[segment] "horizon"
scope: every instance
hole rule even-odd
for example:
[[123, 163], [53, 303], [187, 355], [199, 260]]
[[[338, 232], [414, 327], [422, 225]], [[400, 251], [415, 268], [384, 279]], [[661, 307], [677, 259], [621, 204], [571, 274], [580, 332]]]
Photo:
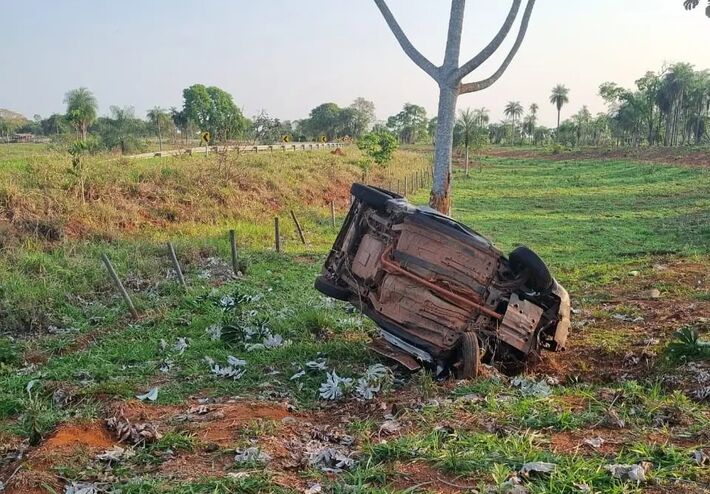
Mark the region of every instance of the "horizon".
[[[141, 119], [152, 106], [182, 108], [182, 89], [196, 83], [217, 86], [229, 92], [248, 119], [264, 110], [283, 121], [306, 118], [313, 107], [329, 101], [347, 107], [359, 95], [374, 102], [379, 122], [400, 111], [405, 102], [425, 106], [429, 118], [435, 116], [438, 90], [432, 80], [405, 56], [372, 2], [347, 5], [345, 13], [322, 0], [295, 5], [280, 0], [266, 5], [238, 5], [216, 1], [209, 6], [220, 9], [219, 16], [161, 0], [145, 6], [134, 1], [113, 5], [95, 5], [83, 0], [48, 5], [35, 1], [6, 6], [6, 39], [0, 50], [0, 64], [11, 69], [0, 74], [0, 107], [27, 116], [64, 113], [63, 95], [72, 88], [87, 87], [98, 98], [100, 115], [108, 114], [109, 106], [132, 107]], [[665, 65], [685, 61], [702, 70], [710, 66], [700, 47], [710, 46], [710, 20], [698, 11], [685, 12], [679, 0], [628, 1], [622, 6], [609, 0], [574, 6], [561, 0], [536, 4], [525, 41], [505, 75], [489, 90], [460, 97], [457, 109], [487, 107], [493, 123], [502, 119], [506, 101], [520, 101], [526, 110], [533, 101], [539, 105], [539, 123], [553, 127], [557, 112], [548, 101], [551, 88], [560, 82], [570, 88], [570, 101], [563, 111], [564, 120], [586, 105], [594, 115], [607, 109], [597, 90], [600, 84], [610, 80], [628, 88], [647, 71], [657, 72]], [[442, 58], [449, 7], [445, 1], [436, 9], [424, 3], [391, 0], [390, 7], [414, 45], [437, 65]], [[509, 1], [484, 9], [476, 2], [468, 2], [461, 53], [462, 62], [474, 55], [497, 31], [509, 7]], [[497, 54], [465, 80], [485, 78], [497, 67], [512, 43], [511, 34]], [[80, 9], [84, 36], [69, 36], [66, 27]]]

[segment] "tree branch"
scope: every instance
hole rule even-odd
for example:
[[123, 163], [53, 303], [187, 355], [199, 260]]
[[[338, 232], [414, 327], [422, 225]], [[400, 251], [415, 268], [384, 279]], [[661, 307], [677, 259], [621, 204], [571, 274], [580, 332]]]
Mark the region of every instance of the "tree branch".
[[522, 19], [518, 34], [514, 44], [509, 53], [498, 70], [491, 76], [485, 80], [469, 83], [462, 83], [459, 87], [459, 95], [482, 90], [490, 86], [501, 77], [506, 70], [512, 60], [515, 56], [525, 36], [529, 21], [536, 0], [528, 0]]
[[452, 0], [451, 10], [449, 24], [445, 54], [442, 70], [452, 71], [456, 71], [458, 66], [461, 40], [463, 19], [465, 7], [465, 0]]
[[500, 46], [509, 32], [517, 16], [519, 9], [522, 0], [514, 0], [508, 15], [497, 35], [493, 38], [489, 44], [474, 57], [459, 68], [456, 75], [459, 81], [490, 58]]
[[381, 13], [403, 50], [413, 62], [434, 79], [437, 80], [439, 72], [438, 68], [418, 51], [412, 44], [400, 27], [384, 0], [374, 0]]

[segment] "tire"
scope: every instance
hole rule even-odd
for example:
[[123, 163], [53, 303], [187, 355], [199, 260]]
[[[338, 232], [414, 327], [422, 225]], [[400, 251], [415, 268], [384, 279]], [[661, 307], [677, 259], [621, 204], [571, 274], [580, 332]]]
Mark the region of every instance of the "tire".
[[461, 336], [460, 340], [461, 370], [460, 377], [464, 379], [474, 379], [479, 375], [480, 367], [480, 349], [477, 335], [472, 332], [464, 332]]
[[391, 195], [379, 189], [355, 182], [351, 187], [351, 194], [366, 205], [378, 211], [385, 211], [386, 207], [388, 201], [396, 197], [395, 195]]
[[349, 289], [339, 286], [333, 283], [322, 275], [317, 277], [314, 284], [314, 288], [327, 296], [337, 300], [346, 301], [350, 300], [351, 292]]
[[543, 291], [549, 289], [553, 283], [553, 279], [546, 265], [538, 255], [530, 249], [524, 246], [519, 246], [510, 253], [509, 258], [511, 266], [516, 273], [521, 273], [525, 272], [529, 275], [526, 283], [529, 287], [537, 291]]

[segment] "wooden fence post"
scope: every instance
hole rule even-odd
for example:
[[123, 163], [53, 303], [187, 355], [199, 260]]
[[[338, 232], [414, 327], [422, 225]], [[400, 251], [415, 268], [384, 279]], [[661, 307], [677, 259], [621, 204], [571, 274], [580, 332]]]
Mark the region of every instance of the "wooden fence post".
[[182, 272], [181, 267], [177, 258], [174, 246], [171, 242], [167, 242], [167, 246], [169, 255], [173, 264], [179, 282], [184, 289], [188, 289]]
[[279, 218], [277, 215], [275, 218], [274, 216], [274, 226], [275, 244], [275, 248], [277, 253], [281, 253], [281, 241], [280, 237]]
[[297, 229], [297, 231], [301, 240], [305, 246], [306, 242], [302, 228], [293, 210], [290, 210], [290, 213], [295, 225]]
[[133, 318], [138, 320], [139, 316], [138, 313], [128, 293], [124, 287], [117, 274], [112, 264], [107, 255], [104, 252], [101, 256], [102, 260], [106, 267], [108, 271], [111, 278], [121, 294], [122, 297], [126, 303]]
[[331, 223], [333, 229], [337, 228], [336, 227], [335, 218], [335, 212], [334, 201], [331, 201], [330, 203]]
[[236, 240], [236, 233], [234, 229], [229, 229], [229, 236], [231, 251], [231, 260], [234, 274], [238, 276], [239, 269], [238, 260], [238, 254]]

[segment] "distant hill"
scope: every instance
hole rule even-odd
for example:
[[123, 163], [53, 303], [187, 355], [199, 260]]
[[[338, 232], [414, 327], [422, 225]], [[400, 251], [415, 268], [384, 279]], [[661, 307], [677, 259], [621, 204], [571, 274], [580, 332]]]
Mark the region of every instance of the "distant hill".
[[28, 119], [24, 116], [23, 115], [6, 109], [0, 108], [0, 118], [8, 120], [18, 120], [24, 122], [28, 121]]

